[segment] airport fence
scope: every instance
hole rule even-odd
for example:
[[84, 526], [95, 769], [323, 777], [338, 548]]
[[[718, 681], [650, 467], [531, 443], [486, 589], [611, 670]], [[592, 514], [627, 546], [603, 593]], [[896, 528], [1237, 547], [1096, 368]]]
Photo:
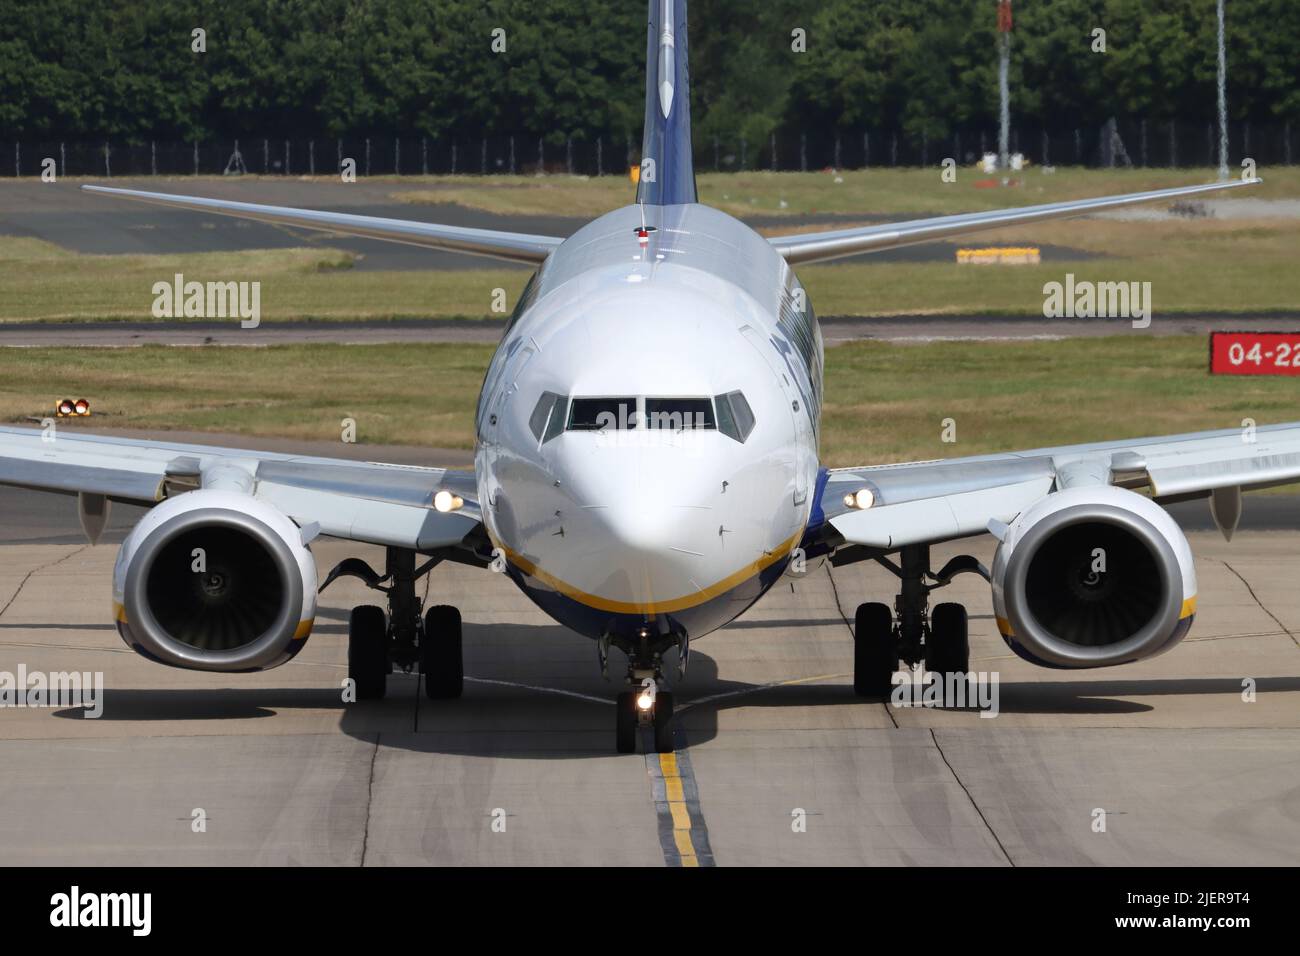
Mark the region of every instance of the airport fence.
[[[511, 174], [564, 173], [576, 175], [624, 174], [639, 158], [639, 141], [628, 134], [588, 138], [519, 134], [446, 137], [392, 136], [333, 138], [246, 137], [195, 142], [160, 141], [104, 142], [13, 141], [7, 160], [0, 156], [0, 176], [38, 176], [52, 159], [57, 175], [84, 177], [209, 175], [222, 173], [296, 176], [337, 174], [348, 158], [354, 162], [356, 175]], [[891, 130], [780, 132], [759, 141], [697, 137], [695, 152], [698, 171], [774, 170], [779, 171], [934, 166], [951, 157], [964, 167], [997, 150], [997, 130], [972, 127], [935, 140]], [[1097, 128], [1051, 129], [1020, 125], [1010, 127], [1010, 153], [1021, 154], [1033, 165], [1105, 167], [1204, 167], [1218, 164], [1219, 135], [1215, 122], [1112, 120]], [[1241, 122], [1229, 126], [1229, 166], [1238, 166], [1243, 158], [1253, 158], [1259, 168], [1293, 164], [1298, 142], [1291, 123], [1256, 124]]]

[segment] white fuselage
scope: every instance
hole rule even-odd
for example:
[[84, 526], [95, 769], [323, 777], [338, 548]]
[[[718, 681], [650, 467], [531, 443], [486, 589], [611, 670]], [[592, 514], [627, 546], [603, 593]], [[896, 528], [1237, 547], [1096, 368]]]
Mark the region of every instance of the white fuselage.
[[[767, 241], [736, 220], [704, 205], [625, 207], [591, 222], [554, 251], [530, 284], [488, 369], [478, 408], [476, 466], [483, 517], [489, 536], [518, 583], [558, 621], [592, 637], [623, 631], [705, 633], [736, 617], [781, 575], [809, 520], [818, 473], [817, 428], [821, 391], [822, 341], [811, 309], [789, 267]], [[740, 391], [752, 416], [752, 428], [738, 441], [736, 429], [649, 427], [646, 400], [710, 399]], [[577, 431], [567, 427], [572, 399], [618, 399], [628, 414], [610, 428]], [[652, 228], [643, 240], [636, 232], [643, 222]]]

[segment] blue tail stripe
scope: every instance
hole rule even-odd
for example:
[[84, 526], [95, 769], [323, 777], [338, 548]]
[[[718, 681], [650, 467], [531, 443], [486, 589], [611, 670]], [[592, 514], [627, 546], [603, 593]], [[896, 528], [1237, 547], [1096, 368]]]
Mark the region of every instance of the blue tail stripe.
[[649, 9], [645, 119], [642, 154], [642, 173], [638, 188], [637, 202], [655, 205], [671, 205], [697, 202], [691, 135], [686, 0], [648, 0]]

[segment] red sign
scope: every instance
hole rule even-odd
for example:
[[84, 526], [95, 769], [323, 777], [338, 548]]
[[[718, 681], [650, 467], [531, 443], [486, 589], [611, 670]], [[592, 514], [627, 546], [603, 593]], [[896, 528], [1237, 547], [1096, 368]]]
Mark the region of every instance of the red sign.
[[1010, 33], [1012, 29], [1012, 17], [1011, 0], [999, 0], [997, 14], [997, 27], [1000, 33]]
[[1279, 375], [1300, 376], [1300, 333], [1244, 332], [1212, 332], [1210, 338], [1210, 374], [1249, 375]]

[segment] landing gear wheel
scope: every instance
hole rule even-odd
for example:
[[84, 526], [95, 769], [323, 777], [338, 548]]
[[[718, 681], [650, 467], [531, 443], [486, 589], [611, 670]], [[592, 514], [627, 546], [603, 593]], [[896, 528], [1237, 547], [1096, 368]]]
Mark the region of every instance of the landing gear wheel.
[[437, 605], [428, 609], [424, 621], [424, 633], [419, 646], [420, 665], [427, 697], [431, 699], [446, 699], [459, 698], [463, 691], [463, 664], [461, 615], [455, 606]]
[[660, 691], [655, 694], [653, 719], [655, 750], [659, 753], [674, 753], [672, 720], [673, 712], [673, 696], [671, 692]]
[[638, 717], [636, 701], [637, 692], [632, 689], [619, 692], [616, 703], [616, 749], [618, 753], [635, 753], [638, 721]]
[[381, 607], [367, 605], [354, 607], [350, 612], [348, 635], [348, 676], [353, 681], [358, 700], [372, 700], [381, 699], [385, 696], [387, 675], [390, 668], [388, 652], [387, 618]]
[[887, 698], [891, 690], [893, 674], [897, 671], [899, 658], [893, 632], [893, 616], [888, 606], [878, 602], [859, 604], [855, 617], [854, 642], [854, 691], [857, 696]]
[[931, 612], [925, 653], [926, 669], [934, 674], [943, 687], [947, 687], [949, 675], [957, 674], [966, 675], [969, 669], [968, 617], [964, 606], [957, 603], [942, 603], [935, 606]]

